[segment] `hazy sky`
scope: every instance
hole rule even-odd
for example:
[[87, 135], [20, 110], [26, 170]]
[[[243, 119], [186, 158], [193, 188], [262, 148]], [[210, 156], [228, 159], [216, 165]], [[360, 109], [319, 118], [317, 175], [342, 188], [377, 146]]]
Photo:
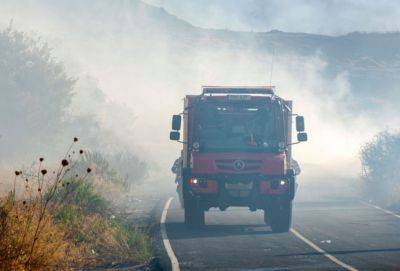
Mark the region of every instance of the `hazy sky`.
[[400, 31], [400, 1], [396, 0], [321, 0], [192, 0], [188, 1], [176, 0], [145, 0], [145, 2], [158, 6], [163, 7], [169, 12], [197, 26], [208, 28], [217, 28], [250, 31], [269, 31], [275, 29], [290, 32], [303, 32], [336, 35], [344, 34], [355, 31], [377, 32], [386, 31]]

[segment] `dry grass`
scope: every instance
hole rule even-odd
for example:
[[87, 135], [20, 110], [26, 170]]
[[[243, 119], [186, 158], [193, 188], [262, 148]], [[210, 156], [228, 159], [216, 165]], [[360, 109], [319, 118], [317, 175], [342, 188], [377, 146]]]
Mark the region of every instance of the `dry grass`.
[[5, 196], [0, 197], [0, 270], [70, 270], [85, 266], [95, 266], [105, 264], [128, 263], [142, 263], [148, 260], [151, 255], [148, 237], [145, 232], [140, 231], [124, 223], [123, 219], [111, 215], [111, 211], [105, 199], [95, 192], [92, 186], [87, 183], [87, 177], [91, 172], [90, 167], [81, 174], [74, 174], [73, 178], [67, 175], [76, 165], [75, 152], [71, 149], [78, 140], [74, 138], [74, 142], [56, 170], [52, 171], [45, 168], [43, 158], [41, 158], [34, 172], [28, 172], [16, 171], [11, 191]]
[[73, 265], [73, 263], [79, 261], [79, 252], [76, 246], [67, 240], [65, 233], [61, 225], [55, 223], [49, 212], [42, 216], [35, 207], [38, 203], [28, 204], [20, 202], [15, 202], [11, 205], [11, 195], [8, 199], [8, 203], [2, 204], [1, 211], [0, 241], [2, 245], [0, 248], [0, 270], [69, 270]]
[[102, 216], [98, 214], [92, 214], [84, 216], [78, 216], [78, 218], [70, 222], [71, 224], [65, 229], [70, 240], [73, 240], [85, 254], [85, 265], [96, 266], [114, 263], [124, 263], [128, 262], [141, 263], [149, 259], [151, 254], [149, 245], [149, 241], [146, 235], [137, 230], [124, 226], [118, 221], [111, 221], [114, 219], [106, 219]]
[[[72, 240], [86, 252], [85, 257], [86, 264], [95, 265], [100, 265], [110, 263], [118, 263], [131, 262], [142, 263], [149, 259], [151, 255], [149, 240], [146, 233], [127, 224], [124, 218], [117, 214], [114, 215], [113, 209], [108, 207], [108, 202], [103, 198], [97, 194], [92, 186], [78, 180], [70, 182], [70, 187], [73, 187], [75, 193], [70, 193], [66, 200], [67, 203], [55, 213], [55, 218], [64, 225], [68, 225], [65, 229], [70, 240]], [[68, 193], [67, 188], [57, 196], [64, 198], [65, 193]]]

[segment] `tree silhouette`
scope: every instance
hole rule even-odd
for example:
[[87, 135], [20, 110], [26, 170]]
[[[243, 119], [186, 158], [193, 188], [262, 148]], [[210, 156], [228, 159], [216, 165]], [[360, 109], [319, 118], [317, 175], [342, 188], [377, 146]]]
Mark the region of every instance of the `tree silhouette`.
[[39, 149], [49, 142], [58, 132], [64, 120], [64, 114], [71, 101], [74, 80], [67, 75], [62, 64], [57, 62], [52, 58], [49, 46], [38, 39], [34, 39], [23, 33], [9, 28], [0, 32], [0, 123], [1, 145], [2, 151], [0, 156], [12, 153], [17, 156], [21, 151], [26, 151], [28, 146], [34, 146]]

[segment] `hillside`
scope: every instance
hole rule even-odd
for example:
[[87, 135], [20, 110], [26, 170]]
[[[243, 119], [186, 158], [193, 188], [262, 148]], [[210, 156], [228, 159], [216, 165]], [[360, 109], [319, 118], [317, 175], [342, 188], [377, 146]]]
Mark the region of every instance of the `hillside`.
[[[350, 152], [346, 156], [354, 156], [358, 150], [359, 143], [366, 140], [373, 132], [399, 124], [392, 116], [399, 112], [397, 104], [399, 100], [397, 72], [400, 66], [400, 33], [352, 33], [342, 36], [330, 36], [274, 31], [263, 33], [204, 29], [195, 27], [160, 8], [154, 7], [137, 0], [96, 1], [62, 0], [56, 2], [48, 0], [35, 1], [5, 0], [2, 7], [0, 23], [7, 25], [12, 18], [14, 27], [29, 32], [33, 31], [47, 40], [54, 49], [55, 54], [66, 63], [67, 70], [78, 77], [87, 74], [96, 78], [100, 87], [109, 99], [123, 103], [132, 108], [135, 115], [135, 131], [134, 140], [147, 148], [154, 157], [162, 157], [161, 165], [168, 166], [173, 157], [170, 145], [166, 145], [165, 139], [169, 129], [169, 116], [180, 107], [180, 97], [188, 92], [195, 93], [202, 84], [229, 84], [246, 85], [271, 83], [277, 86], [280, 94], [296, 100], [297, 109], [308, 117], [311, 133], [318, 125], [325, 133], [316, 134], [314, 150], [340, 138], [347, 138], [346, 143], [339, 143]], [[326, 156], [331, 157], [328, 150]]]

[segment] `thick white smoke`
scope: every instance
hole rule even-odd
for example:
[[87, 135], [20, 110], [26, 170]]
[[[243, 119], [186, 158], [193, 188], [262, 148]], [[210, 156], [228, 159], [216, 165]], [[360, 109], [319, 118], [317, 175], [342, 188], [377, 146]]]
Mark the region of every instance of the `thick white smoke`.
[[[209, 41], [202, 44], [191, 44], [191, 37], [196, 34], [196, 28], [187, 28], [187, 41], [180, 34], [174, 40], [175, 33], [168, 33], [172, 28], [163, 28], [164, 15], [150, 13], [145, 6], [141, 6], [143, 12], [135, 10], [130, 14], [129, 6], [126, 1], [121, 1], [117, 4], [89, 4], [89, 2], [79, 5], [78, 16], [72, 17], [69, 5], [53, 7], [45, 1], [41, 3], [32, 2], [28, 5], [17, 1], [5, 1], [5, 10], [0, 10], [1, 22], [4, 27], [12, 19], [15, 28], [30, 32], [34, 32], [48, 40], [54, 48], [54, 55], [66, 63], [68, 72], [75, 76], [83, 78], [88, 74], [97, 80], [97, 85], [105, 94], [104, 100], [112, 104], [125, 104], [133, 113], [122, 120], [120, 113], [117, 120], [108, 115], [104, 116], [104, 108], [97, 108], [87, 99], [88, 105], [81, 104], [85, 95], [85, 87], [81, 84], [77, 85], [77, 97], [81, 97], [71, 109], [76, 115], [80, 108], [90, 109], [102, 120], [107, 129], [128, 132], [119, 134], [128, 142], [132, 142], [142, 156], [155, 161], [166, 173], [178, 154], [180, 146], [174, 142], [169, 142], [168, 135], [171, 115], [182, 110], [182, 99], [185, 94], [198, 94], [202, 85], [266, 85], [270, 84], [271, 61], [273, 61], [272, 84], [276, 86], [278, 95], [294, 101], [295, 112], [306, 116], [306, 125], [310, 142], [294, 146], [295, 158], [302, 163], [316, 164], [337, 167], [357, 161], [360, 144], [377, 131], [378, 125], [372, 126], [367, 117], [354, 115], [350, 118], [343, 113], [341, 101], [352, 98], [346, 73], [339, 74], [336, 78], [326, 78], [323, 73], [326, 66], [324, 59], [317, 54], [313, 57], [303, 57], [296, 55], [281, 54], [278, 47], [274, 56], [229, 43], [211, 47]], [[104, 20], [90, 13], [91, 10], [99, 10], [105, 14], [110, 9]], [[145, 28], [137, 25], [138, 18], [130, 18], [139, 14], [146, 23]], [[359, 167], [345, 168], [355, 173]], [[176, 30], [179, 34], [182, 30], [177, 26]]]

